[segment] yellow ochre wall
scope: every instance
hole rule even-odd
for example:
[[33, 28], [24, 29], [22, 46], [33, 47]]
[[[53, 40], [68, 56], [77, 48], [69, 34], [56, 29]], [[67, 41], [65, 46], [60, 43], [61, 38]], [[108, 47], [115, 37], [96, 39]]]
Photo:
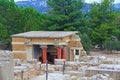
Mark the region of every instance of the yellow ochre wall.
[[25, 40], [23, 37], [13, 37], [12, 40], [12, 49], [14, 56], [14, 58], [17, 58], [25, 60], [27, 59], [26, 56], [25, 51], [26, 53], [26, 45], [24, 44]]
[[[31, 38], [17, 37], [12, 37], [12, 50], [14, 54], [14, 58], [17, 58], [25, 60], [27, 59], [26, 50], [26, 48], [27, 44], [26, 46], [25, 41], [26, 39], [30, 41], [31, 44], [29, 45], [34, 45], [32, 44], [36, 42], [37, 43], [42, 43], [40, 42], [44, 43], [48, 42], [49, 43], [54, 43], [55, 39], [56, 38]], [[60, 38], [59, 41], [62, 42], [68, 42], [69, 43], [69, 47], [68, 45], [69, 49], [71, 47], [76, 47], [74, 46], [78, 47], [82, 47], [82, 45], [80, 41], [77, 42], [69, 40], [71, 39], [71, 36], [66, 36], [68, 37]], [[70, 53], [69, 51], [68, 53]]]

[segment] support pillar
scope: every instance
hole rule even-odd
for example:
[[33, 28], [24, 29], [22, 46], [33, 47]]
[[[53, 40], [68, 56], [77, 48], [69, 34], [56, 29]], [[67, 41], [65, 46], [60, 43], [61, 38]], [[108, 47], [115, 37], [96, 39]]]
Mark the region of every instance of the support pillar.
[[26, 45], [26, 50], [27, 60], [29, 60], [33, 59], [33, 46], [31, 45]]
[[57, 47], [57, 58], [60, 59], [61, 59], [61, 47]]
[[47, 46], [41, 46], [42, 50], [42, 62], [45, 63], [46, 63], [47, 59]]
[[66, 46], [64, 46], [63, 49], [63, 59], [66, 59]]

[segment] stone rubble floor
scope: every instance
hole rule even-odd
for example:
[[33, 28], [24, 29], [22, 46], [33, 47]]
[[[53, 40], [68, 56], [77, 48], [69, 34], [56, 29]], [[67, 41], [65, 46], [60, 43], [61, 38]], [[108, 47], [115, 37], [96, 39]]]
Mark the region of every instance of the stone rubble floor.
[[37, 76], [35, 77], [29, 80], [40, 80], [39, 77], [40, 76]]

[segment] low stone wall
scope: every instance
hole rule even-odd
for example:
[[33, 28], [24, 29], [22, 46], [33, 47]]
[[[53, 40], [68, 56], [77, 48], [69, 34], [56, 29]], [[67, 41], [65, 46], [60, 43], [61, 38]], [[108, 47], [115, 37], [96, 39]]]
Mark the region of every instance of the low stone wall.
[[120, 71], [112, 70], [99, 69], [87, 69], [86, 72], [86, 77], [90, 77], [97, 74], [109, 74], [111, 78], [113, 78], [115, 80], [120, 80]]
[[29, 80], [34, 77], [41, 74], [41, 62], [38, 62], [35, 60], [34, 59], [26, 62], [27, 63], [20, 62], [22, 61], [18, 59], [14, 59], [14, 80]]

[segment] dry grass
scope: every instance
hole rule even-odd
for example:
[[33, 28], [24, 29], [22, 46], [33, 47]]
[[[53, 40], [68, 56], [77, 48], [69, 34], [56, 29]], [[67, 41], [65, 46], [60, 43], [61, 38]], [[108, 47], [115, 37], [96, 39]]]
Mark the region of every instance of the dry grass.
[[99, 50], [92, 50], [90, 53], [90, 55], [95, 56], [105, 56], [111, 58], [120, 58], [120, 53], [116, 53], [112, 52], [112, 53], [107, 51]]

